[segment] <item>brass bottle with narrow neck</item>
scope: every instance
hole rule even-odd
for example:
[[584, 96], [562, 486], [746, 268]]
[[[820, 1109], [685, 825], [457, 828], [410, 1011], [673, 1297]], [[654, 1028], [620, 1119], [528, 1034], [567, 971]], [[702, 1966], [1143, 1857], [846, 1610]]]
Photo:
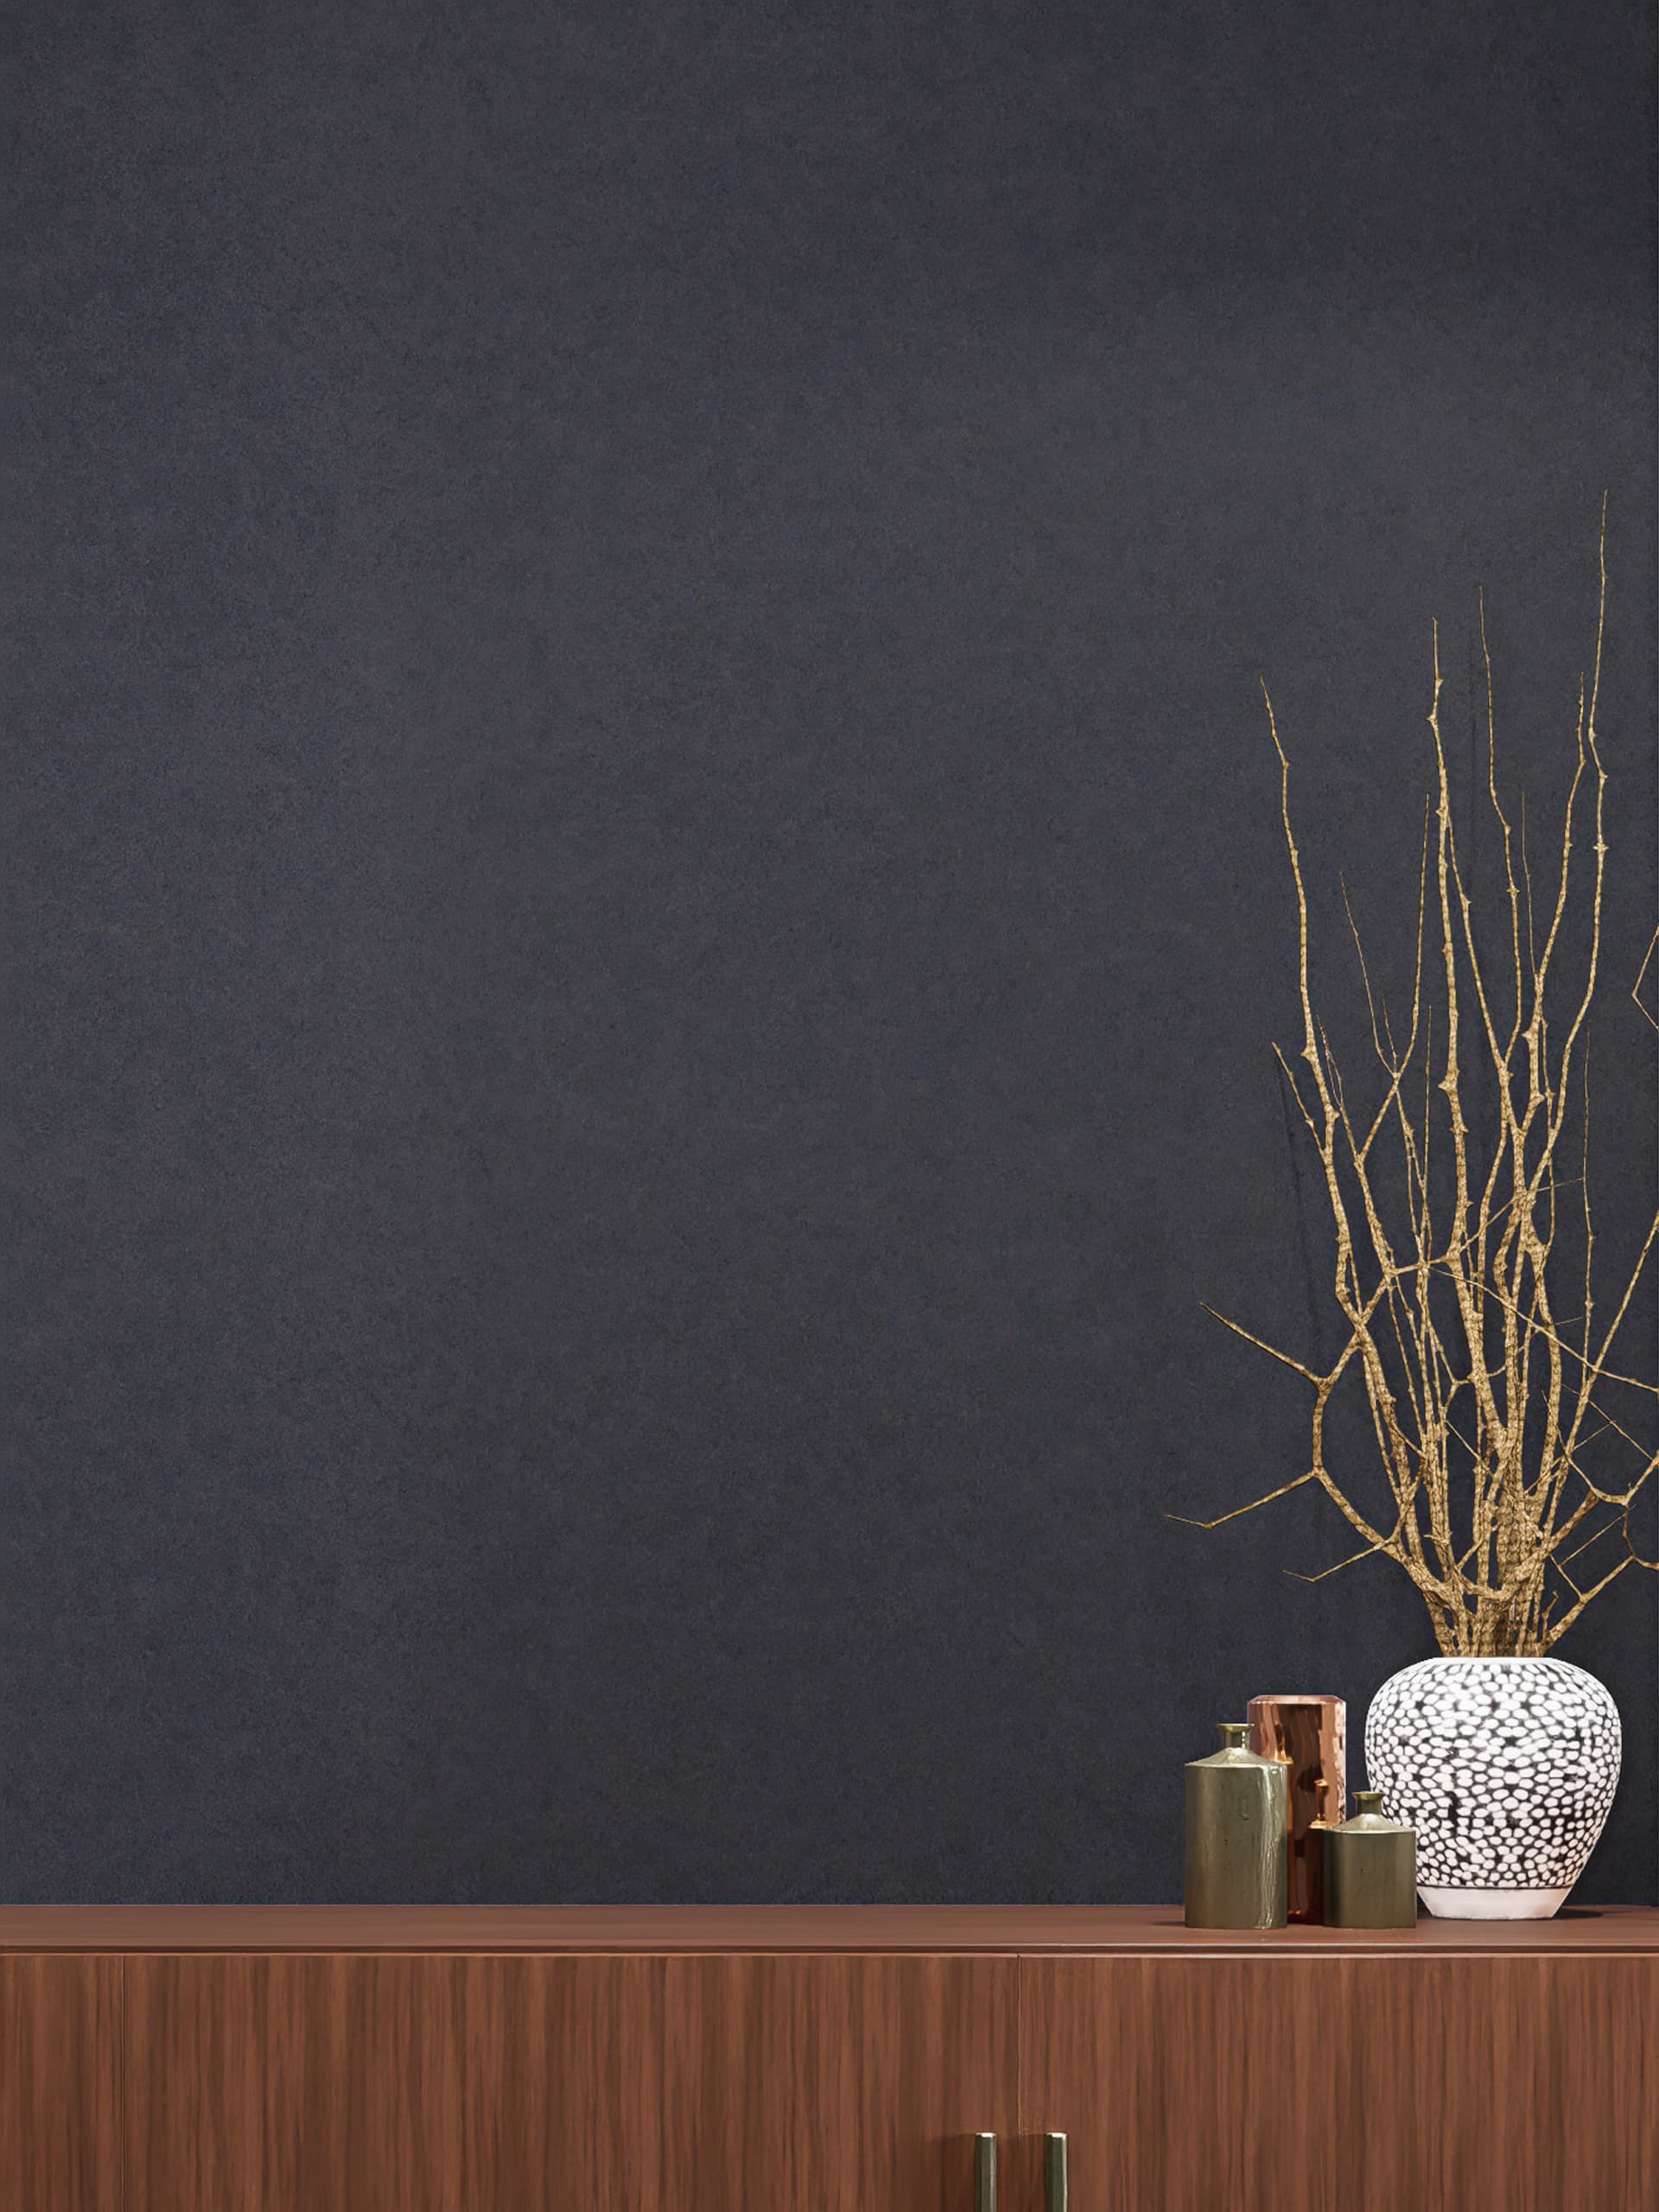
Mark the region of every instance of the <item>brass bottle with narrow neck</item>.
[[1357, 1812], [1352, 1819], [1330, 1829], [1325, 1838], [1325, 1923], [1349, 1928], [1414, 1927], [1417, 1921], [1415, 1835], [1414, 1829], [1385, 1818], [1381, 1791], [1356, 1791]]
[[1189, 1763], [1185, 1769], [1185, 1887], [1186, 1926], [1217, 1929], [1269, 1929], [1287, 1923], [1288, 1847], [1287, 1770], [1283, 1760], [1262, 1757], [1248, 1749], [1248, 1722], [1219, 1724], [1224, 1747], [1206, 1758]]

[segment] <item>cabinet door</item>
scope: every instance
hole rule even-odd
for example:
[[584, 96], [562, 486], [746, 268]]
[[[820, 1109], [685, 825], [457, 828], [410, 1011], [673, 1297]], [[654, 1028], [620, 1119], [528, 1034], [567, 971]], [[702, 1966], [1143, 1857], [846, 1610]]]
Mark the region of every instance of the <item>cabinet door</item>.
[[1221, 2207], [1290, 2212], [1402, 2212], [1402, 2207], [1457, 2207], [1457, 2212], [1599, 2212], [1649, 2202], [1659, 2168], [1659, 1957], [1424, 1955], [1362, 1958], [1030, 1958], [1022, 1962], [1023, 2083], [1027, 2126], [1069, 2136], [1070, 2212], [1215, 2212]]
[[661, 1961], [650, 1958], [448, 1955], [136, 1955], [127, 1961], [126, 2142], [129, 2206], [172, 2212], [656, 2212], [659, 2202]]
[[12, 1954], [0, 1959], [0, 2205], [37, 2212], [117, 2212], [121, 2204], [120, 2126], [120, 1959], [107, 1955]]
[[1017, 2094], [1017, 1960], [938, 1955], [753, 1955], [677, 1957], [665, 1962], [664, 2202], [705, 2212], [974, 2212], [974, 2135], [997, 2133], [1005, 2168], [1013, 2156]]

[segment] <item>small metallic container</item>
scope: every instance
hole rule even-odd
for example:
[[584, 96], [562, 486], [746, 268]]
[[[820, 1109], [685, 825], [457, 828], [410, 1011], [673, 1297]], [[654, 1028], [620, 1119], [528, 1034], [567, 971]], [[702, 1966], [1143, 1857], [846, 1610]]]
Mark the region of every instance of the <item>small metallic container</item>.
[[1415, 1926], [1417, 1919], [1415, 1831], [1383, 1817], [1380, 1791], [1357, 1791], [1355, 1818], [1329, 1830], [1324, 1838], [1325, 1924], [1351, 1928], [1395, 1928]]
[[1189, 1928], [1269, 1929], [1287, 1925], [1288, 1849], [1287, 1767], [1281, 1759], [1260, 1757], [1247, 1747], [1248, 1722], [1219, 1724], [1224, 1748], [1207, 1758], [1189, 1763], [1185, 1769], [1185, 1919]]
[[1278, 1758], [1287, 1764], [1290, 1851], [1287, 1911], [1290, 1921], [1317, 1923], [1322, 1918], [1322, 1859], [1324, 1841], [1330, 1828], [1344, 1819], [1347, 1807], [1345, 1701], [1332, 1694], [1255, 1696], [1249, 1707], [1251, 1748], [1262, 1756]]

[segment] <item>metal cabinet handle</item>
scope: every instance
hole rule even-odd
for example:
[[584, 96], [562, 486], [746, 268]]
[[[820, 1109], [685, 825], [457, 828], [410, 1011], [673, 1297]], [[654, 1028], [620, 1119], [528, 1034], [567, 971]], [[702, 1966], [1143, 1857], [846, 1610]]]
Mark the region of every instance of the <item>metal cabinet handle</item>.
[[1067, 2137], [1064, 2133], [1048, 2133], [1045, 2140], [1045, 2212], [1068, 2212]]
[[997, 2139], [994, 2133], [982, 2133], [975, 2137], [975, 2212], [996, 2212]]

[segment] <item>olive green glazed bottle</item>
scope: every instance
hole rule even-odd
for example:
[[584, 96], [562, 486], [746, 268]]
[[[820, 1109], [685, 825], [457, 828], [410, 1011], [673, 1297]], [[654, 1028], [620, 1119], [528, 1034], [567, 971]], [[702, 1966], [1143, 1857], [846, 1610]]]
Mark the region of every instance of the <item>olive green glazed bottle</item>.
[[1414, 1927], [1417, 1918], [1415, 1834], [1412, 1828], [1388, 1820], [1382, 1814], [1381, 1791], [1356, 1791], [1356, 1816], [1328, 1830], [1324, 1839], [1325, 1924], [1352, 1928]]
[[1185, 1771], [1185, 1925], [1199, 1929], [1274, 1929], [1287, 1925], [1289, 1827], [1287, 1764], [1281, 1760], [1258, 1756], [1247, 1746], [1248, 1722], [1219, 1724], [1224, 1748], [1208, 1758], [1187, 1764]]

